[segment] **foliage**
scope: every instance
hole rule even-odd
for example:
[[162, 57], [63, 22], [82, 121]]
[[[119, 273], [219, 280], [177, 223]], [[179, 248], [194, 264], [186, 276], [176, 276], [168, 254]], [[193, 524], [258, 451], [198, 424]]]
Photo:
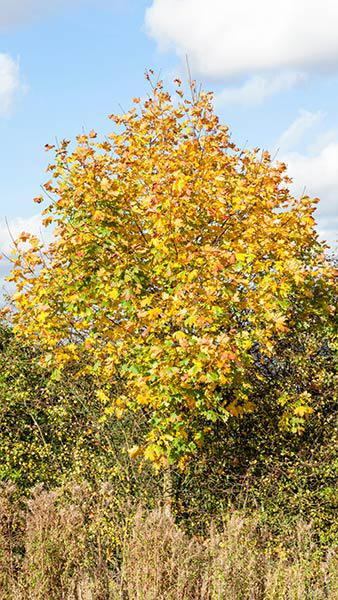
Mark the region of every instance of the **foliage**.
[[[233, 417], [225, 423], [218, 422], [205, 438], [203, 446], [184, 471], [172, 468], [171, 477], [172, 506], [178, 520], [189, 530], [199, 534], [208, 530], [211, 521], [220, 522], [224, 512], [230, 506], [254, 510], [259, 507], [270, 527], [278, 534], [284, 522], [289, 528], [300, 516], [312, 522], [314, 531], [324, 545], [335, 539], [337, 496], [336, 486], [337, 450], [336, 438], [337, 376], [334, 350], [328, 350], [329, 330], [325, 321], [319, 326], [312, 311], [312, 320], [303, 327], [289, 332], [288, 337], [277, 347], [278, 363], [275, 356], [261, 364], [256, 357], [256, 368], [264, 369], [264, 377], [254, 392], [253, 400], [257, 405], [257, 410], [240, 418]], [[141, 457], [131, 460], [125, 449], [140, 444], [147, 428], [147, 412], [125, 413], [119, 419], [111, 413], [110, 405], [104, 410], [97, 398], [95, 385], [86, 375], [79, 379], [69, 368], [55, 380], [55, 373], [39, 365], [39, 354], [16, 339], [10, 330], [1, 328], [0, 423], [0, 479], [13, 480], [24, 490], [41, 481], [49, 486], [61, 484], [71, 477], [81, 483], [86, 478], [94, 487], [99, 481], [109, 480], [114, 490], [115, 511], [125, 504], [132, 506], [141, 501], [145, 507], [153, 507], [163, 494], [161, 478], [146, 464], [141, 464]], [[308, 416], [306, 426], [296, 434], [280, 427], [280, 421], [285, 414], [285, 408], [275, 402], [276, 389], [287, 390], [292, 398], [309, 393], [313, 395], [313, 412]], [[294, 415], [293, 426], [299, 427], [298, 416]]]
[[312, 415], [305, 431], [296, 436], [278, 429], [278, 416], [268, 404], [265, 410], [259, 411], [240, 420], [233, 419], [227, 426], [220, 423], [207, 440], [199, 455], [192, 460], [184, 472], [177, 471], [173, 472], [173, 487], [178, 520], [194, 532], [205, 531], [212, 521], [222, 521], [222, 514], [230, 507], [244, 509], [248, 512], [259, 509], [271, 529], [277, 533], [283, 528], [289, 527], [292, 536], [293, 524], [301, 517], [306, 520], [310, 519], [317, 538], [324, 545], [337, 539], [337, 524], [336, 515], [338, 503], [337, 486], [337, 438], [336, 409], [332, 405], [330, 413]]
[[[145, 410], [149, 416], [148, 432], [142, 444], [131, 447], [132, 456], [141, 454], [159, 466], [178, 461], [182, 468], [188, 456], [196, 452], [215, 425], [256, 410], [262, 400], [254, 391], [265, 374], [256, 367], [258, 353], [260, 362], [271, 360], [278, 341], [299, 325], [292, 310], [294, 297], [300, 298], [298, 320], [306, 313], [306, 301], [318, 315], [329, 315], [330, 272], [314, 229], [314, 202], [304, 196], [297, 200], [290, 195], [284, 164], [274, 165], [267, 152], [240, 150], [231, 142], [227, 127], [220, 124], [212, 105], [212, 94], [197, 91], [191, 82], [192, 100], [185, 98], [177, 79], [178, 102], [173, 101], [160, 82], [153, 86], [152, 94], [142, 105], [136, 97], [134, 108], [122, 116], [111, 116], [118, 128], [104, 141], [99, 143], [95, 132], [78, 136], [76, 149], [70, 150], [66, 140], [56, 150], [55, 164], [48, 166], [53, 178], [43, 186], [52, 198], [43, 223], [56, 225], [55, 240], [45, 252], [38, 239], [23, 232], [11, 278], [16, 284], [14, 323], [17, 335], [26, 337], [33, 346], [41, 342], [45, 349], [44, 362], [58, 371], [78, 363], [80, 376], [95, 376], [101, 385], [97, 398], [117, 416]], [[276, 386], [274, 403], [285, 403], [282, 425], [300, 431], [316, 400], [309, 391], [300, 394], [296, 388], [289, 392]]]
[[[299, 299], [294, 298], [293, 309], [295, 326], [277, 343], [273, 356], [268, 359], [255, 352], [255, 371], [262, 373], [262, 378], [253, 391], [252, 399], [257, 406], [256, 411], [239, 419], [231, 419], [225, 424], [219, 423], [210, 434], [198, 456], [191, 461], [186, 472], [174, 474], [174, 485], [180, 515], [190, 527], [200, 529], [202, 523], [215, 519], [230, 505], [253, 509], [260, 507], [271, 527], [279, 530], [282, 520], [290, 524], [300, 516], [305, 519], [311, 519], [316, 533], [324, 543], [337, 537], [336, 515], [338, 500], [336, 482], [338, 462], [337, 426], [338, 378], [336, 343], [337, 337], [335, 316], [322, 318], [323, 313], [318, 308], [321, 299], [317, 297], [315, 306], [308, 303], [303, 307]], [[311, 413], [307, 416], [306, 427], [299, 417], [305, 398], [311, 398]], [[336, 305], [337, 297], [327, 295], [324, 300]], [[279, 403], [274, 401], [279, 395]]]
[[146, 426], [139, 414], [137, 421], [126, 414], [122, 420], [107, 419], [97, 398], [95, 386], [89, 377], [76, 378], [69, 368], [61, 377], [54, 372], [39, 365], [40, 356], [37, 351], [17, 340], [10, 329], [2, 324], [0, 331], [0, 479], [15, 481], [22, 490], [42, 481], [46, 485], [58, 485], [70, 478], [83, 482], [84, 478], [92, 482], [109, 478], [114, 487], [116, 506], [130, 498], [130, 502], [138, 502], [141, 496], [145, 502], [148, 496], [155, 501], [158, 482], [154, 474], [149, 478], [146, 467], [141, 478], [126, 451], [126, 446], [131, 446], [139, 440]]

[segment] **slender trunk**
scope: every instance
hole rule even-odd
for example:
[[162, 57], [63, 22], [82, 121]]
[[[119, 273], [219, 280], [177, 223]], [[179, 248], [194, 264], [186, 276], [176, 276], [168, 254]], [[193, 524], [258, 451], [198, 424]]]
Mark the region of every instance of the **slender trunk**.
[[173, 500], [173, 486], [171, 466], [167, 466], [164, 470], [163, 475], [163, 498], [165, 511], [169, 514], [173, 513], [172, 512]]

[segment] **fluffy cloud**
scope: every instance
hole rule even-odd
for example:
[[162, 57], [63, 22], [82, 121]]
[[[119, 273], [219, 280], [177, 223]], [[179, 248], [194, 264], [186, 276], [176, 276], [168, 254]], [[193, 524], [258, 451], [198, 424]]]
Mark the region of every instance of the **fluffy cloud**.
[[18, 62], [13, 60], [8, 54], [0, 54], [0, 116], [5, 116], [9, 112], [16, 93], [21, 88], [19, 72], [19, 66]]
[[311, 196], [320, 198], [316, 216], [318, 223], [318, 229], [322, 238], [326, 240], [333, 246], [337, 246], [338, 236], [338, 134], [331, 130], [317, 137], [305, 152], [295, 152], [290, 150], [292, 144], [300, 141], [301, 137], [322, 118], [322, 112], [313, 113], [306, 111], [301, 111], [300, 115], [281, 136], [278, 143], [285, 150], [278, 158], [287, 164], [289, 174], [293, 180], [291, 187], [295, 197], [305, 193]]
[[[162, 50], [174, 50], [180, 58], [187, 54], [195, 76], [208, 78], [227, 83], [227, 87], [216, 96], [216, 103], [258, 104], [268, 97], [299, 84], [312, 72], [338, 71], [338, 2], [334, 0], [286, 0], [274, 2], [270, 0], [239, 0], [232, 2], [225, 0], [154, 0], [145, 13], [146, 30]], [[317, 214], [318, 226], [322, 237], [333, 243], [338, 237], [338, 133], [334, 131], [325, 132], [315, 138], [305, 151], [295, 152], [295, 147], [312, 133], [312, 129], [324, 118], [322, 112], [301, 111], [297, 118], [280, 137], [276, 144], [279, 149], [278, 159], [288, 163], [288, 172], [293, 179], [292, 190], [298, 196], [304, 192], [321, 199]]]
[[284, 90], [290, 89], [305, 79], [305, 74], [296, 72], [286, 72], [275, 75], [269, 76], [256, 75], [250, 78], [241, 86], [227, 87], [215, 96], [215, 101], [216, 105], [233, 104], [250, 105], [256, 105], [262, 103], [265, 99], [278, 93]]
[[299, 193], [306, 184], [307, 192], [319, 196], [325, 197], [326, 201], [325, 206], [322, 210], [325, 214], [333, 216], [337, 212], [338, 206], [338, 141], [330, 143], [326, 146], [317, 154], [313, 155], [304, 153], [290, 152], [283, 155], [282, 160], [287, 162], [291, 176], [294, 177]]
[[80, 0], [0, 0], [0, 28], [5, 28], [9, 26], [21, 24], [22, 23], [33, 18], [41, 13], [59, 6], [63, 4], [65, 5], [70, 2], [74, 3]]
[[334, 0], [286, 0], [274, 2], [270, 0], [238, 0], [234, 2], [227, 0], [154, 0], [145, 15], [146, 26], [150, 36], [156, 40], [162, 49], [175, 49], [180, 56], [187, 54], [195, 73], [199, 76], [213, 77], [217, 79], [265, 71], [282, 70], [306, 71], [311, 70], [324, 70], [338, 67], [338, 3]]

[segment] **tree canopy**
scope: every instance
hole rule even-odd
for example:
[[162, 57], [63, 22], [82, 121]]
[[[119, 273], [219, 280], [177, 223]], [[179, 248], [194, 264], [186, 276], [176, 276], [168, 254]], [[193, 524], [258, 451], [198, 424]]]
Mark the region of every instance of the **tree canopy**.
[[[126, 411], [147, 413], [150, 427], [142, 445], [130, 449], [132, 455], [141, 454], [159, 466], [178, 460], [183, 467], [187, 457], [203, 444], [203, 439], [216, 423], [254, 411], [259, 401], [254, 387], [264, 376], [264, 370], [256, 368], [257, 356], [273, 361], [275, 347], [310, 310], [320, 319], [332, 313], [332, 270], [325, 258], [312, 215], [316, 202], [305, 195], [296, 200], [291, 194], [285, 164], [274, 162], [266, 151], [239, 149], [231, 140], [228, 128], [221, 124], [213, 109], [212, 94], [197, 90], [191, 82], [191, 97], [186, 97], [178, 79], [175, 99], [148, 75], [153, 90], [144, 103], [135, 97], [133, 108], [125, 114], [111, 117], [116, 129], [101, 142], [94, 131], [78, 136], [75, 148], [65, 139], [55, 151], [55, 162], [49, 166], [51, 180], [44, 185], [51, 202], [44, 212], [44, 225], [55, 225], [55, 238], [46, 250], [36, 237], [22, 233], [11, 278], [16, 284], [14, 321], [16, 333], [45, 348], [44, 363], [60, 370], [70, 363], [79, 364], [79, 374], [95, 376], [101, 382], [98, 396], [107, 415], [120, 416]], [[313, 411], [310, 393], [291, 399], [294, 413], [301, 422]], [[290, 407], [285, 394], [285, 424], [290, 421]], [[277, 385], [275, 403], [284, 404]]]

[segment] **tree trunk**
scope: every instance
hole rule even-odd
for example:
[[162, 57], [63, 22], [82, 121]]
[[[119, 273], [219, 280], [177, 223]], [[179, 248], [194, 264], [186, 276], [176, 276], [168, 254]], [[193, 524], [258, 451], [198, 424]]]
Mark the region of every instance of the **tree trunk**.
[[170, 514], [172, 513], [173, 499], [173, 489], [172, 474], [171, 467], [167, 466], [164, 470], [163, 475], [163, 494], [164, 508], [167, 513]]

